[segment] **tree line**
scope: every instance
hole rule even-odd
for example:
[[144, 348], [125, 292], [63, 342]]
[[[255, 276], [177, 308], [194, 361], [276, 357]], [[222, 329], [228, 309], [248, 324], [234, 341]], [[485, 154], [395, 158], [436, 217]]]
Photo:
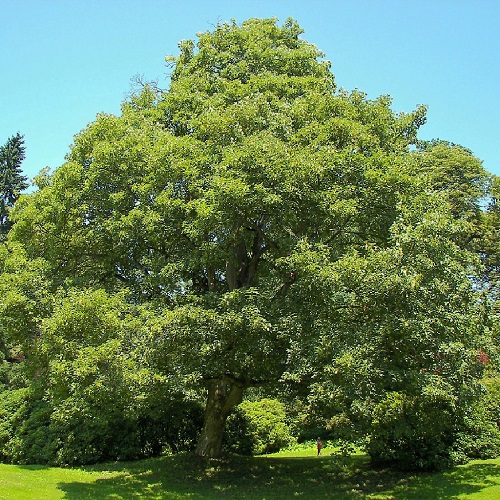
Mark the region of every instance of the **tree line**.
[[[363, 444], [374, 462], [427, 470], [500, 453], [498, 366], [497, 278], [498, 274], [498, 181], [467, 148], [441, 140], [420, 141], [417, 133], [427, 120], [425, 105], [405, 114], [393, 111], [389, 95], [370, 100], [363, 92], [340, 89], [322, 51], [302, 38], [302, 28], [292, 19], [279, 26], [275, 19], [251, 19], [240, 24], [222, 22], [193, 41], [181, 41], [179, 56], [166, 59], [172, 71], [168, 90], [144, 82], [123, 104], [120, 116], [101, 114], [76, 136], [65, 163], [51, 174], [44, 170], [35, 180], [37, 190], [18, 199], [5, 198], [5, 240], [0, 249], [0, 335], [5, 359], [23, 361], [3, 364], [4, 399], [0, 407], [0, 457], [12, 462], [77, 463], [155, 455], [169, 450], [194, 449], [201, 457], [217, 457], [223, 452], [226, 421], [240, 403], [270, 398], [281, 402], [297, 433], [320, 427], [343, 442]], [[18, 154], [10, 164], [19, 166], [25, 151], [18, 135]], [[18, 192], [26, 181], [18, 171]]]

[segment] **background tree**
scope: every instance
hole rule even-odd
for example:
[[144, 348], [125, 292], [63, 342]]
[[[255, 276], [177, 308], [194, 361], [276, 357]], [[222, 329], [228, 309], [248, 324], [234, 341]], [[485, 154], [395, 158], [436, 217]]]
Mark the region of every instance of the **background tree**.
[[[476, 264], [469, 251], [458, 245], [468, 228], [450, 214], [449, 199], [432, 190], [420, 160], [410, 149], [425, 118], [424, 106], [410, 113], [394, 113], [387, 95], [371, 101], [363, 93], [338, 90], [328, 64], [316, 47], [300, 38], [302, 29], [291, 19], [279, 28], [274, 20], [252, 19], [241, 24], [225, 23], [199, 36], [198, 42], [182, 41], [174, 67], [170, 89], [163, 93], [147, 86], [124, 104], [121, 116], [101, 115], [76, 137], [68, 161], [51, 175], [38, 178], [40, 190], [18, 201], [10, 240], [22, 243], [29, 258], [43, 257], [53, 291], [104, 289], [110, 297], [120, 293], [130, 305], [141, 307], [141, 347], [153, 369], [184, 391], [202, 392], [206, 399], [205, 420], [196, 451], [201, 456], [219, 455], [226, 418], [248, 388], [279, 382], [331, 398], [342, 390], [346, 401], [369, 408], [372, 402], [381, 404], [398, 390], [419, 401], [416, 377], [431, 366], [444, 343], [448, 348], [455, 337], [461, 338], [460, 356], [446, 358], [453, 368], [442, 373], [446, 384], [463, 362], [466, 370], [482, 334], [474, 292], [465, 271], [472, 273]], [[349, 360], [348, 349], [357, 360], [347, 378], [331, 378]], [[363, 349], [370, 349], [365, 372], [371, 376], [359, 379]], [[367, 390], [352, 398], [356, 379], [368, 384]], [[70, 335], [87, 337], [84, 324]]]
[[498, 302], [499, 294], [500, 258], [500, 246], [499, 242], [500, 228], [500, 207], [499, 203], [500, 191], [500, 177], [494, 176], [493, 181], [483, 222], [483, 237], [480, 243], [480, 251], [485, 263], [485, 272], [483, 276], [483, 283], [489, 294], [496, 305], [495, 312], [497, 316], [500, 311]]
[[[479, 286], [487, 256], [484, 235], [488, 226], [484, 207], [491, 184], [491, 177], [483, 168], [481, 162], [466, 149], [443, 141], [431, 141], [420, 145], [414, 156], [424, 197], [417, 193], [404, 210], [407, 215], [390, 227], [396, 246], [373, 255], [375, 267], [363, 265], [361, 275], [351, 275], [345, 286], [357, 298], [352, 309], [345, 311], [334, 320], [340, 332], [358, 327], [358, 340], [354, 343], [345, 341], [345, 346], [331, 342], [325, 346], [321, 364], [327, 367], [321, 377], [316, 374], [310, 397], [310, 416], [324, 414], [323, 423], [339, 436], [352, 435], [354, 429], [370, 436], [368, 449], [375, 460], [396, 463], [405, 467], [434, 468], [465, 460], [465, 452], [453, 443], [469, 435], [489, 435], [482, 443], [476, 442], [477, 448], [497, 453], [499, 433], [495, 439], [480, 415], [471, 411], [472, 406], [481, 405], [483, 388], [479, 382], [487, 363], [490, 368], [495, 358], [497, 342], [491, 316], [491, 293], [485, 294], [483, 285]], [[425, 423], [438, 420], [442, 427]], [[357, 308], [358, 303], [364, 304], [363, 311]]]
[[8, 139], [4, 146], [0, 146], [0, 239], [4, 239], [12, 224], [9, 218], [9, 209], [12, 208], [19, 197], [21, 192], [28, 187], [27, 178], [21, 174], [21, 164], [25, 157], [24, 137], [18, 133]]

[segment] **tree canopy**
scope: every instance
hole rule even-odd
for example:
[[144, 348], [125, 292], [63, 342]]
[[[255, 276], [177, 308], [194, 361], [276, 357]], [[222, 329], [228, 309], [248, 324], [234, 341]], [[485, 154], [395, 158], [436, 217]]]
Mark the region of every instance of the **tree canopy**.
[[[220, 455], [225, 419], [250, 386], [277, 385], [308, 400], [313, 412], [331, 420], [341, 414], [353, 425], [363, 423], [364, 432], [387, 426], [387, 416], [397, 402], [417, 408], [442, 406], [451, 417], [443, 424], [451, 434], [457, 426], [455, 417], [478, 392], [477, 349], [486, 348], [485, 303], [479, 299], [469, 276], [479, 273], [480, 261], [467, 243], [488, 176], [477, 159], [465, 150], [444, 143], [418, 147], [417, 131], [426, 121], [424, 106], [408, 113], [394, 113], [389, 95], [370, 100], [361, 92], [338, 89], [328, 61], [316, 47], [301, 38], [302, 31], [297, 22], [253, 19], [241, 23], [222, 23], [192, 41], [180, 42], [180, 55], [168, 60], [173, 66], [170, 88], [164, 91], [148, 84], [123, 103], [121, 116], [101, 115], [76, 137], [66, 162], [51, 175], [38, 176], [38, 191], [18, 201], [9, 244], [22, 244], [28, 259], [43, 259], [48, 293], [60, 297], [49, 312], [33, 315], [39, 352], [33, 359], [45, 359], [45, 368], [57, 379], [61, 355], [74, 363], [97, 341], [115, 357], [119, 344], [108, 344], [120, 315], [111, 314], [112, 323], [80, 321], [75, 293], [95, 293], [115, 311], [119, 300], [144, 354], [143, 363], [164, 376], [165, 390], [206, 391], [205, 423], [196, 449], [200, 456]], [[41, 355], [56, 338], [62, 354]], [[375, 457], [385, 458], [375, 438], [371, 448]]]

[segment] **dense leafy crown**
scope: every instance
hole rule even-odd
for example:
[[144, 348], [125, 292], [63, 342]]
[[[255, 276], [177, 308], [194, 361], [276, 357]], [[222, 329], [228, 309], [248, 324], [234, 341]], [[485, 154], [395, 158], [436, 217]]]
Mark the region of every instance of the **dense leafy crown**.
[[[101, 288], [127, 302], [124, 310], [138, 306], [141, 353], [154, 368], [184, 378], [184, 382], [226, 381], [241, 388], [276, 380], [297, 382], [308, 390], [309, 400], [331, 415], [342, 411], [361, 422], [368, 422], [377, 403], [381, 414], [393, 404], [425, 405], [438, 400], [448, 409], [474, 398], [478, 373], [475, 354], [484, 341], [481, 302], [470, 281], [479, 261], [471, 252], [475, 222], [480, 216], [479, 200], [489, 179], [479, 163], [467, 150], [444, 143], [422, 144], [417, 141], [418, 128], [425, 122], [425, 106], [408, 113], [394, 113], [388, 95], [370, 101], [362, 92], [339, 90], [320, 50], [300, 37], [302, 30], [292, 19], [280, 27], [275, 20], [252, 19], [241, 24], [225, 23], [191, 41], [181, 42], [167, 92], [148, 84], [123, 104], [121, 116], [101, 115], [77, 136], [66, 163], [51, 175], [43, 174], [37, 178], [39, 191], [19, 201], [10, 241], [23, 243], [28, 259], [41, 258], [52, 289], [71, 302], [63, 316], [78, 303], [68, 290]], [[49, 340], [65, 332], [52, 321], [43, 322]], [[97, 337], [72, 331], [67, 335], [87, 345]]]

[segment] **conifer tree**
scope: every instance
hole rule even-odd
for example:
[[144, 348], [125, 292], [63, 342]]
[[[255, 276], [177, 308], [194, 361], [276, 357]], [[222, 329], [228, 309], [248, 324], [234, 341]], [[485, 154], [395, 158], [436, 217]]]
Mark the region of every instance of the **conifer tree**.
[[9, 218], [9, 208], [13, 206], [22, 191], [28, 187], [27, 177], [22, 175], [21, 164], [25, 158], [24, 136], [19, 133], [9, 138], [5, 144], [0, 147], [0, 239], [3, 239], [13, 224]]

